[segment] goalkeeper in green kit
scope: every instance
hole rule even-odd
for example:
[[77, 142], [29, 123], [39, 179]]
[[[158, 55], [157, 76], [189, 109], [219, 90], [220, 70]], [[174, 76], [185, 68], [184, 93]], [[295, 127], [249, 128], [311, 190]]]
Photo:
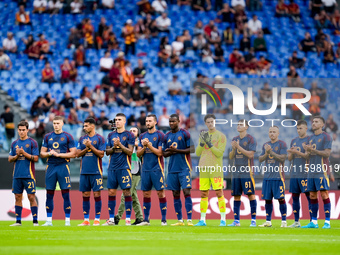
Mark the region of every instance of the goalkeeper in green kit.
[[[137, 187], [139, 183], [141, 178], [140, 175], [141, 164], [140, 160], [137, 156], [138, 139], [139, 139], [140, 132], [139, 128], [135, 127], [133, 127], [129, 130], [134, 134], [135, 138], [135, 146], [133, 152], [131, 156], [131, 171], [132, 177], [131, 194], [133, 202], [133, 209], [135, 212], [136, 219], [134, 223], [131, 225], [136, 225], [142, 222], [143, 218], [141, 206], [138, 197], [136, 187]], [[118, 210], [118, 214], [115, 216], [114, 221], [117, 226], [125, 210], [125, 198], [123, 194], [122, 194], [121, 198], [121, 202]]]

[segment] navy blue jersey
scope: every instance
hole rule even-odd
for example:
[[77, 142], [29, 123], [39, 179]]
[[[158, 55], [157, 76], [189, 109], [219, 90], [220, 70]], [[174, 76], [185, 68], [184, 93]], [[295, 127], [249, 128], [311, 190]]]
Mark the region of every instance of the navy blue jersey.
[[[17, 161], [15, 162], [14, 169], [13, 178], [28, 178], [35, 179], [35, 165], [33, 161], [31, 161], [24, 156], [23, 155], [18, 157]], [[24, 151], [31, 155], [37, 156], [39, 155], [39, 151], [37, 142], [33, 139], [32, 138], [28, 138], [24, 140], [22, 140], [18, 139], [12, 143], [11, 148], [9, 155], [14, 156], [16, 156], [16, 149], [19, 148], [23, 148]]]
[[[284, 164], [276, 160], [275, 159], [274, 157], [269, 155], [265, 160], [265, 164], [267, 168], [264, 174], [264, 179], [270, 180], [277, 179], [282, 180], [284, 179], [284, 175], [283, 168]], [[262, 147], [262, 152], [260, 156], [264, 155], [265, 153], [265, 144], [267, 144], [271, 146], [273, 152], [280, 155], [287, 154], [287, 146], [285, 142], [281, 140], [279, 140], [274, 143], [270, 141], [265, 143]]]
[[[85, 155], [82, 156], [81, 165], [81, 174], [101, 174], [102, 176], [102, 159], [95, 155], [89, 148]], [[105, 146], [105, 140], [101, 135], [97, 134], [96, 133], [93, 137], [87, 136], [89, 135], [82, 136], [79, 140], [78, 146], [77, 148], [83, 151], [86, 147], [83, 142], [89, 138], [92, 144], [96, 149], [101, 151], [105, 151], [106, 147]]]
[[[324, 157], [314, 154], [316, 153], [312, 153], [310, 154], [309, 163], [309, 177], [324, 177], [330, 169], [329, 160], [329, 158]], [[325, 132], [322, 132], [322, 133], [318, 135], [314, 135], [310, 136], [310, 140], [309, 143], [314, 147], [312, 148], [320, 151], [328, 149], [331, 149], [332, 145], [332, 140], [330, 136]]]
[[[237, 136], [232, 139], [232, 141], [239, 141], [239, 145], [244, 149], [248, 151], [255, 151], [256, 153], [256, 148], [257, 144], [255, 138], [252, 136], [248, 134], [246, 136], [241, 139], [240, 136]], [[236, 166], [246, 166], [253, 165], [253, 159], [251, 160], [243, 154], [238, 150], [237, 149], [235, 153], [234, 164]]]
[[[55, 150], [58, 153], [69, 153], [71, 148], [75, 148], [76, 146], [75, 142], [71, 134], [64, 132], [57, 134], [55, 132], [51, 132], [51, 133], [46, 134], [43, 140], [42, 147], [48, 148], [47, 149], [47, 151]], [[60, 164], [65, 163], [71, 161], [68, 159], [56, 157], [52, 155], [47, 160], [48, 164]]]
[[[307, 160], [300, 156], [294, 154], [293, 156], [291, 172], [291, 178], [303, 178], [307, 176], [307, 172], [305, 169], [306, 163], [307, 165]], [[307, 145], [309, 143], [309, 139], [310, 139], [307, 135], [305, 138], [295, 137], [291, 142], [290, 147], [297, 147], [297, 150], [301, 152], [301, 153], [305, 153], [305, 151], [303, 147], [303, 144]]]
[[[146, 148], [145, 152], [142, 158], [142, 171], [163, 171], [164, 167], [164, 161], [163, 156], [159, 157], [152, 152], [149, 148]], [[141, 134], [139, 138], [140, 138], [139, 146], [143, 148], [143, 146], [141, 142], [142, 140], [147, 138], [154, 148], [158, 149], [159, 145], [160, 146], [162, 147], [164, 138], [164, 133], [160, 131], [156, 130], [154, 133], [150, 133], [146, 132]]]
[[[113, 153], [110, 157], [109, 170], [117, 170], [130, 169], [131, 171], [131, 157], [124, 153], [120, 148], [116, 148]], [[135, 142], [135, 139], [134, 134], [126, 130], [121, 133], [119, 133], [116, 131], [109, 133], [106, 146], [111, 148], [114, 144], [114, 140], [115, 138], [119, 138], [122, 145], [123, 145], [128, 148], [130, 144], [134, 146]]]
[[[191, 144], [190, 133], [187, 131], [183, 129], [179, 129], [175, 134], [170, 131], [164, 136], [163, 151], [164, 151], [172, 145], [174, 147], [178, 149], [187, 149]], [[175, 154], [170, 156], [168, 168], [168, 173], [175, 173], [185, 171], [191, 171], [191, 162], [190, 153], [186, 154], [178, 153]]]

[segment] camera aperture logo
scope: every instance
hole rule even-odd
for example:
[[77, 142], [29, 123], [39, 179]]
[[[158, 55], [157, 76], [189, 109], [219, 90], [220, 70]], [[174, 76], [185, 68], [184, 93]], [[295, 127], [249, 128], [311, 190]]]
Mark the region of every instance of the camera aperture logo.
[[[206, 94], [202, 94], [201, 96], [202, 108], [202, 114], [206, 114], [207, 110], [207, 96]], [[211, 86], [204, 83], [200, 83], [200, 85], [204, 85], [205, 87], [209, 89], [215, 94], [219, 101], [222, 107], [222, 101], [216, 90]], [[197, 88], [205, 92], [211, 97], [214, 102], [215, 106], [217, 106], [216, 100], [215, 99], [211, 92], [210, 93], [207, 89], [200, 87]], [[204, 106], [204, 110], [203, 108]]]

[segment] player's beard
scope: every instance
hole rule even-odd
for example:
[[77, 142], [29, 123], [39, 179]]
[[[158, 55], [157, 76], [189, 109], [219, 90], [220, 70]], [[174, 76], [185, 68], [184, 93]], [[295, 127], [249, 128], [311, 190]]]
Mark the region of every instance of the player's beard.
[[151, 126], [146, 128], [148, 128], [148, 130], [150, 130], [154, 128], [154, 126]]

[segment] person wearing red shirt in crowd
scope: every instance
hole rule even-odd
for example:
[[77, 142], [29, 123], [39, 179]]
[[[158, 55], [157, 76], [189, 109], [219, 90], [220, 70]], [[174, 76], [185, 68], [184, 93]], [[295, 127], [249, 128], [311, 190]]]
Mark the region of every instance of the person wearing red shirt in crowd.
[[64, 61], [60, 68], [61, 68], [61, 83], [65, 83], [69, 82], [70, 78], [70, 74], [71, 66], [68, 58], [66, 57], [64, 60]]
[[287, 6], [284, 2], [284, 0], [279, 0], [278, 4], [276, 6], [276, 12], [275, 17], [284, 17], [288, 14], [288, 10]]
[[300, 9], [298, 5], [298, 4], [295, 3], [294, 0], [290, 0], [290, 4], [287, 6], [288, 10], [288, 13], [295, 22], [300, 22]]
[[245, 59], [242, 55], [238, 61], [237, 60], [234, 66], [234, 73], [237, 74], [244, 74], [248, 73], [249, 69], [247, 63], [246, 64]]
[[27, 52], [29, 59], [31, 59], [38, 60], [38, 59], [42, 60], [46, 58], [44, 54], [40, 54], [40, 45], [39, 47], [38, 42], [33, 42], [33, 44], [29, 47]]
[[37, 43], [38, 47], [39, 45], [40, 51], [40, 55], [45, 54], [52, 54], [52, 52], [50, 52], [50, 45], [48, 41], [47, 39], [46, 41], [44, 34], [39, 34], [39, 41]]
[[77, 49], [74, 54], [74, 58], [76, 65], [76, 67], [81, 66], [85, 66], [89, 67], [90, 65], [90, 64], [86, 62], [86, 56], [85, 51], [83, 45], [79, 45]]
[[227, 65], [231, 68], [234, 68], [234, 66], [237, 61], [240, 57], [241, 55], [239, 52], [237, 48], [234, 48], [232, 53], [229, 56], [229, 65]]
[[112, 84], [113, 82], [114, 87], [117, 88], [120, 86], [120, 75], [121, 77], [120, 70], [120, 61], [116, 60], [114, 60], [114, 64], [111, 69], [109, 73], [109, 77]]
[[257, 62], [258, 66], [258, 69], [261, 74], [265, 74], [269, 73], [269, 70], [271, 66], [271, 62], [266, 59], [265, 58], [264, 56], [260, 56], [260, 60]]
[[209, 24], [207, 24], [204, 28], [204, 32], [206, 37], [209, 38], [211, 37], [211, 33], [215, 25], [214, 20], [211, 20], [210, 19]]
[[55, 116], [61, 116], [65, 117], [65, 106], [63, 104], [59, 104], [57, 109], [53, 109], [52, 112], [53, 114], [54, 112]]
[[42, 82], [51, 83], [57, 82], [56, 81], [54, 77], [54, 72], [51, 67], [49, 62], [47, 62], [45, 63], [45, 67], [42, 71]]

